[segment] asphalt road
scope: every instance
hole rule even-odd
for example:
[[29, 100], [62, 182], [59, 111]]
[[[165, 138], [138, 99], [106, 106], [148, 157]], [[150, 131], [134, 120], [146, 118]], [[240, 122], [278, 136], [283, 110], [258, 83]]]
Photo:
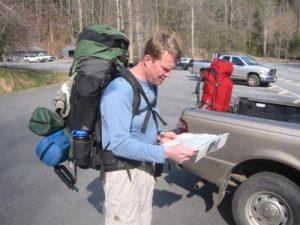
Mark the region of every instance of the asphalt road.
[[[0, 96], [0, 154], [0, 197], [1, 201], [0, 210], [0, 225], [52, 225], [56, 224], [73, 225], [88, 225], [103, 224], [103, 191], [99, 180], [97, 171], [87, 170], [79, 170], [78, 179], [79, 193], [71, 191], [60, 181], [51, 168], [41, 164], [34, 154], [34, 150], [37, 142], [40, 138], [28, 130], [28, 124], [32, 111], [38, 106], [51, 107], [51, 102], [59, 85], [43, 88], [4, 96]], [[166, 169], [162, 177], [158, 179], [154, 195], [153, 210], [153, 225], [164, 225], [168, 224], [179, 225], [234, 225], [230, 212], [231, 208], [230, 203], [231, 194], [227, 195], [223, 202], [217, 207], [213, 207], [213, 200], [216, 196], [216, 188], [212, 183], [199, 190], [193, 189], [193, 185], [200, 179], [189, 173], [179, 170], [173, 163], [171, 170]], [[173, 76], [166, 81], [159, 89], [159, 101], [162, 116], [168, 123], [166, 130], [176, 127], [182, 108], [195, 105], [196, 97], [194, 93], [195, 79], [188, 71], [174, 71]], [[233, 97], [240, 95], [247, 96], [259, 96], [270, 99], [280, 99], [291, 102], [298, 101], [300, 95], [299, 86], [300, 81], [298, 68], [294, 68], [293, 74], [285, 72], [291, 67], [278, 65], [279, 81], [269, 87], [250, 88], [243, 84], [234, 84]], [[68, 69], [70, 62], [47, 63], [53, 68]], [[45, 69], [47, 64], [37, 64]]]
[[45, 70], [61, 72], [68, 72], [72, 63], [72, 59], [58, 59], [60, 60], [55, 60], [52, 62], [34, 63], [29, 63], [21, 62], [17, 63], [11, 62], [5, 62], [7, 63], [0, 62], [0, 66], [3, 65], [8, 66], [6, 67], [20, 68], [24, 68], [40, 70]]

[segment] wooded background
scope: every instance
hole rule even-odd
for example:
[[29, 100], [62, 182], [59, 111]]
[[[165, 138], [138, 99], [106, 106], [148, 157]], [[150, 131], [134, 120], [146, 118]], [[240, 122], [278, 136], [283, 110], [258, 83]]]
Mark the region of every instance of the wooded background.
[[269, 56], [279, 58], [287, 58], [296, 55], [300, 50], [300, 0], [0, 0], [0, 56], [8, 49], [36, 45], [44, 48], [59, 57], [64, 45], [75, 45], [77, 36], [83, 28], [96, 24], [108, 24], [124, 31], [131, 43], [129, 51], [131, 62], [137, 61], [141, 55], [143, 45], [150, 35], [156, 31], [165, 31], [174, 35], [180, 44], [184, 56], [202, 59], [210, 58], [211, 54], [217, 52], [233, 51], [247, 53], [258, 56]]

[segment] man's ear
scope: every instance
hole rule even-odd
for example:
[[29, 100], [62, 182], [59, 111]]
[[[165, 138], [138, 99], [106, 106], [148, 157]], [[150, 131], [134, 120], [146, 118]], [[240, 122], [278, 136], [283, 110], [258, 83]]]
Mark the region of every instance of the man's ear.
[[144, 63], [147, 68], [152, 61], [152, 57], [149, 55], [145, 55], [144, 58]]

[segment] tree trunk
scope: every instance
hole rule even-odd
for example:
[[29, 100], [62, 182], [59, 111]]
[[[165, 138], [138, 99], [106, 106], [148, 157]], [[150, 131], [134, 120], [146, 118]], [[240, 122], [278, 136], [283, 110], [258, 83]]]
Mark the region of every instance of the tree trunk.
[[82, 7], [81, 0], [77, 0], [78, 14], [78, 18], [79, 32], [77, 33], [80, 33], [83, 29], [83, 20], [82, 11]]
[[269, 36], [270, 22], [271, 21], [273, 16], [274, 16], [274, 2], [271, 0], [261, 0], [261, 16], [263, 27], [263, 52], [264, 56], [267, 56], [267, 49]]
[[227, 0], [223, 0], [224, 8], [224, 17], [225, 33], [225, 43], [228, 44], [229, 36], [228, 21], [229, 21], [228, 16], [228, 5]]
[[194, 1], [192, 0], [191, 15], [191, 56], [193, 59], [195, 54], [194, 39], [194, 22], [195, 24], [194, 19]]
[[39, 43], [41, 39], [40, 36], [40, 7], [39, 0], [35, 0], [36, 14], [36, 19], [37, 33], [37, 37]]
[[120, 16], [121, 22], [120, 20], [121, 24], [121, 29], [124, 33], [124, 22], [123, 9], [123, 5], [121, 2], [120, 7]]
[[290, 43], [286, 42], [285, 47], [285, 57], [283, 58], [287, 59], [288, 57], [288, 50], [289, 44]]
[[276, 57], [281, 58], [281, 54], [282, 44], [282, 33], [280, 29], [279, 33], [278, 48], [278, 56]]
[[137, 42], [136, 46], [137, 52], [136, 51], [137, 58], [134, 57], [133, 62], [136, 63], [137, 63], [138, 60], [136, 59], [140, 59], [142, 55], [142, 36], [141, 29], [142, 24], [141, 11], [141, 2], [140, 0], [136, 0], [136, 5], [135, 3], [136, 9], [136, 38]]
[[50, 43], [48, 42], [49, 43], [48, 47], [48, 51], [52, 52], [51, 53], [53, 52], [54, 38], [53, 27], [51, 19], [49, 22], [49, 29]]
[[267, 56], [267, 45], [268, 31], [267, 27], [265, 26], [263, 34], [263, 55], [266, 56]]
[[133, 18], [132, 7], [132, 0], [127, 0], [128, 19], [128, 37], [130, 45], [129, 46], [129, 58], [128, 62], [131, 63], [133, 63], [133, 20], [132, 16]]
[[119, 31], [121, 27], [120, 24], [121, 24], [120, 21], [120, 16], [121, 18], [120, 13], [120, 7], [119, 0], [115, 0], [116, 2], [117, 16], [117, 28]]
[[156, 21], [155, 24], [155, 30], [158, 30], [159, 28], [160, 19], [159, 6], [159, 2], [158, 1], [160, 0], [155, 0], [155, 7], [156, 11], [155, 9], [156, 13], [156, 14], [155, 18], [156, 16], [155, 21]]
[[71, 10], [71, 3], [70, 1], [72, 0], [67, 0], [67, 13], [68, 17], [69, 29], [68, 28], [69, 32], [72, 45], [73, 44], [75, 43], [74, 31], [73, 22]]

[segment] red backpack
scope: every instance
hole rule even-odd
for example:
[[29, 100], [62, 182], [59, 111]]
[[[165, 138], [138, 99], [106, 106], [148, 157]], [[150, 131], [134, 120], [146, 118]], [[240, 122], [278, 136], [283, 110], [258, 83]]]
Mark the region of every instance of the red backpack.
[[217, 111], [224, 112], [229, 112], [229, 106], [232, 92], [233, 84], [230, 78], [231, 74], [233, 70], [233, 66], [231, 62], [223, 61], [219, 59], [215, 59], [211, 64], [209, 68], [204, 72], [204, 77], [203, 92], [200, 104], [199, 103], [199, 108], [204, 109]]

